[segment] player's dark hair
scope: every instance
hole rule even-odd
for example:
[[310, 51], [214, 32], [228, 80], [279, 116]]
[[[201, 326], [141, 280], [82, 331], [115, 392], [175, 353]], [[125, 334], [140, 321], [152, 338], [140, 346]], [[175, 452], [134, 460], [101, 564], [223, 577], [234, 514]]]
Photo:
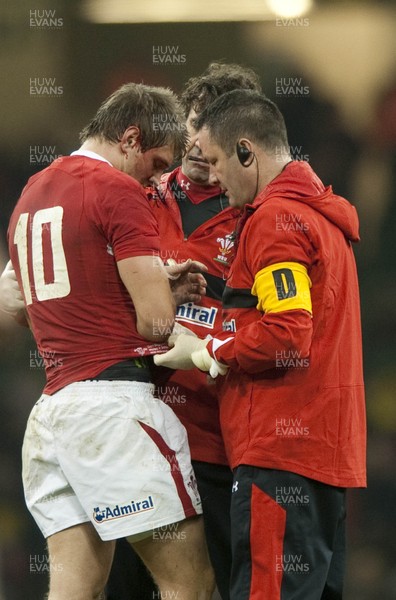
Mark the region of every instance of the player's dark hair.
[[184, 152], [187, 138], [182, 109], [177, 98], [170, 89], [133, 83], [128, 83], [118, 89], [104, 101], [91, 121], [80, 133], [80, 139], [83, 144], [88, 138], [98, 138], [112, 142], [118, 142], [127, 128], [134, 125], [141, 131], [139, 140], [142, 151], [167, 145], [173, 147], [175, 158], [180, 158]]
[[289, 149], [286, 126], [282, 115], [277, 106], [263, 95], [257, 92], [248, 90], [235, 90], [224, 94], [208, 106], [194, 121], [194, 126], [198, 131], [204, 127], [208, 128], [210, 137], [223, 149], [227, 156], [231, 156], [235, 151], [237, 142], [242, 138], [246, 138], [259, 145], [269, 153], [275, 153]]
[[187, 82], [181, 97], [181, 102], [186, 119], [193, 108], [198, 114], [220, 96], [225, 93], [237, 89], [250, 89], [261, 93], [261, 85], [258, 76], [252, 69], [233, 63], [228, 64], [219, 62], [212, 62], [203, 74], [199, 76], [190, 78]]

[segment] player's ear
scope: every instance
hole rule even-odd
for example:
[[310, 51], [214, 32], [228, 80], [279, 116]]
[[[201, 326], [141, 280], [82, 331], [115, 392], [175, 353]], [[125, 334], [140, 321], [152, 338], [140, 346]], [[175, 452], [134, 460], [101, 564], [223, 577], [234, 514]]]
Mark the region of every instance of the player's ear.
[[131, 148], [135, 148], [139, 151], [140, 143], [140, 129], [134, 125], [127, 128], [124, 132], [120, 140], [121, 148], [123, 152]]

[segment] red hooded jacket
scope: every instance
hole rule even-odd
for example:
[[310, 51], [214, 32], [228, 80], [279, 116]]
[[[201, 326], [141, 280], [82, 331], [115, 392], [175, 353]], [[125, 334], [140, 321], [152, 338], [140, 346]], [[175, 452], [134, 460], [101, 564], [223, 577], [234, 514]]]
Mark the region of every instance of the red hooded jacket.
[[[221, 425], [228, 457], [232, 467], [244, 464], [291, 471], [334, 486], [357, 487], [366, 486], [366, 436], [359, 295], [357, 276], [351, 241], [358, 241], [358, 218], [353, 206], [324, 186], [306, 162], [291, 162], [257, 197], [252, 205], [247, 205], [240, 223], [235, 260], [231, 267], [223, 300], [224, 332], [217, 335], [207, 348], [217, 360], [230, 366], [228, 373], [219, 383]], [[306, 268], [311, 282], [312, 313], [302, 309], [263, 313], [256, 308], [258, 298], [251, 293], [256, 274], [266, 268], [280, 263], [298, 263]]]

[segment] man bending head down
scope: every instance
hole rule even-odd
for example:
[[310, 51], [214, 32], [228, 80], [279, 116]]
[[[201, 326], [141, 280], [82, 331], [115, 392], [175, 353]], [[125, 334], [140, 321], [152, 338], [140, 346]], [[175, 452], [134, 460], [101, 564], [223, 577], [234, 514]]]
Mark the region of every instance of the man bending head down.
[[[9, 249], [36, 342], [46, 364], [47, 385], [29, 417], [23, 447], [23, 478], [27, 505], [48, 542], [50, 564], [62, 564], [62, 570], [51, 570], [49, 600], [83, 600], [99, 598], [108, 577], [116, 538], [127, 537], [155, 577], [162, 595], [181, 595], [184, 599], [209, 598], [213, 584], [200, 515], [202, 511], [189, 456], [186, 433], [170, 408], [154, 397], [149, 366], [150, 356], [168, 336], [174, 324], [175, 304], [165, 268], [159, 259], [160, 246], [157, 223], [149, 207], [142, 185], [157, 177], [182, 153], [186, 137], [177, 100], [169, 90], [127, 83], [106, 100], [82, 133], [82, 147], [70, 156], [60, 158], [29, 180], [12, 214], [9, 229]], [[152, 534], [155, 528], [178, 522], [188, 541], [180, 547], [177, 543], [159, 544]], [[155, 124], [167, 122], [171, 125], [158, 131]]]
[[202, 75], [189, 79], [181, 96], [181, 103], [185, 115], [187, 128], [190, 138], [188, 149], [182, 160], [182, 171], [191, 181], [203, 185], [209, 185], [209, 165], [203, 158], [197, 140], [196, 132], [194, 128], [194, 119], [208, 106], [218, 98], [231, 90], [240, 89], [252, 90], [260, 92], [261, 86], [258, 76], [252, 69], [236, 64], [227, 64], [213, 61]]

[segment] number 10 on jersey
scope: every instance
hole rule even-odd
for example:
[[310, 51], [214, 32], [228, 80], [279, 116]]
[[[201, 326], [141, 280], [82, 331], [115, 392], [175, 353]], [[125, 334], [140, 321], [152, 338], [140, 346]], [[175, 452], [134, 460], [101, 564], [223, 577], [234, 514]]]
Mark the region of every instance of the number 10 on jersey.
[[[20, 268], [22, 284], [26, 305], [32, 304], [32, 287], [34, 291], [38, 301], [66, 297], [70, 292], [70, 283], [62, 240], [63, 207], [57, 206], [40, 210], [34, 214], [31, 225], [31, 247], [28, 249], [28, 237], [29, 213], [22, 213], [18, 220], [14, 235], [14, 243], [17, 247], [18, 257]], [[51, 256], [46, 258], [46, 265], [52, 263], [53, 281], [46, 283], [44, 272], [43, 225], [48, 229], [50, 242], [48, 246]], [[34, 280], [34, 287], [31, 283], [28, 268], [29, 261], [31, 261]]]

